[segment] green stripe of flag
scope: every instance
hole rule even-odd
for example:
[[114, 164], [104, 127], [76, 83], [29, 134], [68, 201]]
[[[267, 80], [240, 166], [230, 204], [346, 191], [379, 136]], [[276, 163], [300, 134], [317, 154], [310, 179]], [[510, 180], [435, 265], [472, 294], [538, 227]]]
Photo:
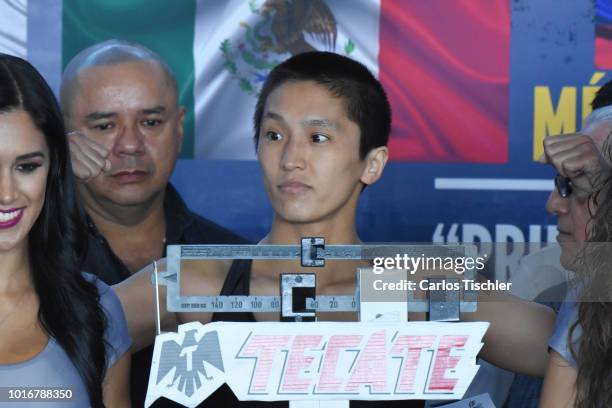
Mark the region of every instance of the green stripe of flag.
[[100, 41], [115, 38], [141, 43], [159, 53], [173, 69], [180, 87], [180, 102], [187, 110], [185, 121], [185, 138], [181, 158], [193, 158], [194, 146], [194, 97], [193, 93], [194, 75], [193, 43], [196, 6], [194, 1], [134, 0], [127, 2], [123, 0], [63, 0], [63, 34], [62, 63], [63, 67], [81, 50]]

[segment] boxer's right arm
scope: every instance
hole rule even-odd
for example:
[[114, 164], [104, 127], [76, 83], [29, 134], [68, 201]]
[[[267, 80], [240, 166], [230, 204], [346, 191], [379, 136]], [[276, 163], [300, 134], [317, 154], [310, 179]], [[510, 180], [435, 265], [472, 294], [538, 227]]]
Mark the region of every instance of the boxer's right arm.
[[[121, 302], [126, 318], [133, 343], [132, 350], [137, 351], [153, 343], [156, 335], [156, 308], [154, 287], [151, 283], [151, 277], [155, 267], [150, 264], [124, 281], [113, 286]], [[176, 313], [166, 311], [166, 287], [161, 284], [159, 288], [160, 320], [162, 331], [176, 330], [177, 320]], [[165, 258], [157, 262], [158, 272], [166, 271]]]
[[[156, 307], [154, 289], [151, 278], [155, 265], [150, 264], [119, 284], [113, 286], [122, 304], [133, 343], [132, 350], [137, 351], [153, 343], [156, 335]], [[194, 296], [219, 295], [229, 267], [223, 262], [208, 261], [202, 264], [187, 261], [181, 263], [181, 296]], [[212, 317], [212, 313], [178, 313], [166, 311], [166, 286], [159, 285], [160, 324], [162, 331], [176, 331], [179, 324], [191, 321], [199, 321], [204, 324], [210, 322]], [[166, 271], [166, 258], [157, 261], [158, 273]]]

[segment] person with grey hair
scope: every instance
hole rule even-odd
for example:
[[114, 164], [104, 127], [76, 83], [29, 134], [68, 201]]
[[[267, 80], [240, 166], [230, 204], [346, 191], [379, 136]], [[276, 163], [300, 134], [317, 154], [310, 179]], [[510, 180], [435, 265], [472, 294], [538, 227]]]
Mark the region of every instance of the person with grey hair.
[[[67, 65], [62, 79], [60, 100], [69, 135], [73, 169], [78, 179], [77, 190], [88, 216], [88, 251], [84, 260], [83, 270], [95, 274], [108, 284], [117, 284], [148, 264], [164, 256], [166, 245], [177, 244], [219, 244], [244, 243], [243, 239], [214, 223], [191, 212], [169, 181], [181, 149], [185, 109], [178, 104], [179, 96], [177, 83], [171, 69], [156, 53], [142, 45], [118, 40], [110, 40], [92, 46], [82, 51]], [[145, 397], [152, 349], [148, 348], [133, 355], [131, 382], [132, 399], [134, 406], [143, 406]]]
[[[561, 261], [564, 266], [576, 270], [577, 284], [571, 285], [559, 312], [553, 334], [550, 340], [550, 358], [539, 403], [543, 407], [571, 406], [578, 407], [608, 406], [612, 400], [610, 389], [610, 319], [609, 284], [609, 266], [608, 262], [596, 263], [606, 259], [607, 245], [600, 244], [610, 242], [610, 173], [610, 137], [612, 133], [612, 82], [607, 82], [597, 93], [592, 105], [594, 110], [588, 117], [580, 134], [565, 136], [549, 143], [549, 162], [553, 163], [559, 174], [557, 178], [558, 194], [551, 195], [547, 208], [558, 215], [559, 241], [562, 253]], [[576, 267], [576, 259], [584, 261]], [[585, 248], [585, 241], [592, 244]]]
[[[555, 187], [547, 202], [546, 208], [549, 213], [557, 216], [558, 246], [548, 248], [525, 258], [523, 268], [527, 279], [532, 273], [532, 280], [538, 279], [535, 274], [540, 275], [554, 269], [553, 262], [564, 268], [567, 272], [558, 271], [561, 283], [548, 288], [535, 297], [535, 301], [549, 305], [559, 312], [554, 332], [549, 342], [550, 354], [546, 376], [547, 386], [542, 390], [543, 379], [517, 375], [506, 405], [528, 407], [564, 405], [573, 398], [568, 394], [575, 390], [566, 380], [576, 377], [573, 369], [576, 365], [567, 343], [570, 315], [568, 305], [572, 303], [563, 301], [576, 278], [582, 275], [573, 273], [585, 268], [579, 263], [583, 258], [585, 241], [593, 240], [592, 231], [597, 221], [592, 219], [598, 209], [593, 195], [609, 172], [610, 166], [607, 148], [612, 130], [612, 82], [608, 82], [598, 92], [592, 104], [594, 110], [585, 120], [581, 132], [546, 138], [545, 143], [545, 154], [540, 158], [540, 162], [552, 165], [556, 172]], [[563, 382], [567, 382], [562, 386], [555, 385]], [[541, 263], [533, 262], [539, 258]], [[551, 259], [556, 254], [557, 260]]]

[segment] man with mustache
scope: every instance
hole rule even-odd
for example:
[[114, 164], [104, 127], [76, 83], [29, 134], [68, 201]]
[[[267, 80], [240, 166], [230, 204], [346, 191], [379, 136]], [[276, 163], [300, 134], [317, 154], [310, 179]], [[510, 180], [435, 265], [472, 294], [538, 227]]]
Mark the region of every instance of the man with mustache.
[[[178, 105], [178, 87], [170, 68], [157, 54], [141, 45], [115, 40], [110, 40], [92, 46], [80, 52], [66, 67], [61, 83], [61, 102], [67, 129], [71, 130], [70, 143], [74, 171], [79, 179], [78, 192], [88, 216], [89, 248], [82, 270], [94, 273], [109, 285], [119, 283], [140, 269], [165, 255], [166, 244], [244, 243], [241, 238], [210, 221], [190, 212], [181, 198], [169, 181], [182, 145], [185, 109]], [[135, 355], [132, 364], [132, 400], [135, 406], [143, 406], [150, 366], [151, 348]], [[140, 313], [154, 312], [140, 309]]]

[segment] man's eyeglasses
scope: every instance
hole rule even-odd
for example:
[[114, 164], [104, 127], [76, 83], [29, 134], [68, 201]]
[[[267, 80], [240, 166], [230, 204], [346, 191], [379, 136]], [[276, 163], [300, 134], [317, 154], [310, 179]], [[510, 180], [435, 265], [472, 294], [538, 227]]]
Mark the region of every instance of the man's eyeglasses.
[[573, 184], [570, 178], [557, 174], [554, 180], [555, 186], [558, 192], [561, 197], [566, 198], [570, 196], [572, 192], [572, 188]]

